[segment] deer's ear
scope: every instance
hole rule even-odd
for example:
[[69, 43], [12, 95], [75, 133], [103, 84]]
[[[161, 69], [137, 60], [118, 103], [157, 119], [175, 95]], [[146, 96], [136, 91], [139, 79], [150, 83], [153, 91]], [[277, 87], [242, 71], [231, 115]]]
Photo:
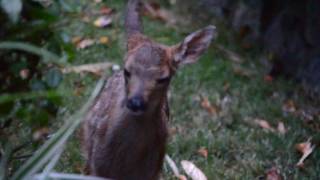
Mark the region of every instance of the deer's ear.
[[193, 33], [189, 35], [178, 45], [174, 48], [173, 56], [174, 60], [177, 65], [188, 64], [197, 62], [197, 61], [202, 54], [206, 51], [210, 44], [212, 40], [216, 35], [216, 30], [215, 26], [209, 26], [205, 28], [204, 28]]

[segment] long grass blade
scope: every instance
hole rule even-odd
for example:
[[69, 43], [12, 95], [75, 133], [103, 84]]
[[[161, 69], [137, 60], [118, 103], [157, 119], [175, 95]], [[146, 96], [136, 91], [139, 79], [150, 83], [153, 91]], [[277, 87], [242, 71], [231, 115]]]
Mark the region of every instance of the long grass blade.
[[54, 156], [47, 165], [43, 171], [41, 175], [43, 176], [39, 179], [44, 180], [48, 179], [50, 173], [53, 169], [58, 161], [62, 153], [64, 148], [60, 148], [62, 149], [58, 150]]
[[[22, 99], [27, 100], [34, 99], [42, 97], [52, 98], [55, 97], [59, 97], [63, 95], [61, 93], [60, 95], [57, 91], [51, 90], [47, 91], [43, 91], [29, 92], [18, 93], [4, 94], [0, 95], [0, 104], [9, 102], [14, 101], [18, 99]], [[64, 94], [66, 94], [65, 92]]]
[[43, 168], [43, 167], [54, 155], [57, 151], [63, 147], [67, 140], [70, 136], [75, 130], [78, 125], [79, 125], [88, 109], [91, 105], [100, 92], [104, 84], [105, 80], [101, 79], [96, 86], [91, 96], [85, 105], [76, 113], [67, 119], [65, 125], [60, 128], [53, 136], [53, 137], [49, 140], [37, 151], [36, 151], [34, 156], [33, 156], [14, 174], [12, 179], [15, 180], [25, 179], [26, 180], [31, 178], [33, 174], [34, 174]]
[[12, 152], [11, 145], [9, 144], [5, 144], [4, 147], [4, 151], [1, 157], [0, 158], [0, 180], [5, 180], [6, 178], [7, 169], [8, 161], [10, 158]]
[[40, 56], [44, 58], [41, 59], [46, 63], [51, 63], [56, 64], [61, 66], [66, 65], [66, 57], [62, 58], [61, 58], [57, 55], [43, 48], [38, 47], [28, 43], [16, 42], [7, 41], [5, 42], [0, 42], [0, 49], [11, 49], [20, 50], [32, 53]]
[[[104, 178], [92, 176], [88, 176], [76, 174], [72, 174], [58, 173], [50, 173], [47, 180], [113, 180], [111, 179]], [[41, 174], [36, 174], [32, 180], [40, 180], [41, 178]]]

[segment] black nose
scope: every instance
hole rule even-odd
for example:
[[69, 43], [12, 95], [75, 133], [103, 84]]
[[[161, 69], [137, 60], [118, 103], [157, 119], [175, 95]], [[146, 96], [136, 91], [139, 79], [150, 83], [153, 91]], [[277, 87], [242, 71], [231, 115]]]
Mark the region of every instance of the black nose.
[[134, 97], [130, 99], [129, 99], [127, 103], [127, 108], [128, 108], [133, 111], [135, 112], [138, 111], [144, 111], [145, 109], [145, 104], [142, 97]]

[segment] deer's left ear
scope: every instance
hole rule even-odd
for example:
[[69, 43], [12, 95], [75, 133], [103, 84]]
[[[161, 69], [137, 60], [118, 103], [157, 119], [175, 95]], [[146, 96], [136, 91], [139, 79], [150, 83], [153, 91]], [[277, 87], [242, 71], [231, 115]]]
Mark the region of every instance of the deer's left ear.
[[205, 28], [204, 28], [193, 33], [189, 35], [185, 38], [183, 42], [176, 46], [173, 50], [173, 59], [177, 65], [188, 64], [197, 62], [197, 61], [202, 54], [206, 51], [210, 44], [212, 40], [216, 35], [216, 30], [215, 26], [209, 26]]

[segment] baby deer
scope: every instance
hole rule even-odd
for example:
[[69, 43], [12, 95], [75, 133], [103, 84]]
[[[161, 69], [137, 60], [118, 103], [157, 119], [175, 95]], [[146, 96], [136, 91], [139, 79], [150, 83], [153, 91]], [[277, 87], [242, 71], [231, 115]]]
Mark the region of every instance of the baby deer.
[[183, 42], [173, 46], [167, 46], [154, 42], [142, 34], [138, 9], [141, 4], [136, 0], [129, 0], [127, 7], [125, 22], [127, 37], [127, 53], [124, 59], [124, 70], [115, 74], [109, 78], [107, 83], [86, 116], [83, 126], [83, 145], [87, 163], [86, 168], [89, 174], [119, 180], [157, 180], [161, 171], [165, 152], [166, 141], [168, 133], [167, 126], [169, 115], [169, 110], [167, 97], [167, 93], [171, 78], [179, 67], [184, 64], [195, 63], [199, 57], [208, 47], [215, 34], [215, 26], [209, 26], [193, 33], [186, 37]]

